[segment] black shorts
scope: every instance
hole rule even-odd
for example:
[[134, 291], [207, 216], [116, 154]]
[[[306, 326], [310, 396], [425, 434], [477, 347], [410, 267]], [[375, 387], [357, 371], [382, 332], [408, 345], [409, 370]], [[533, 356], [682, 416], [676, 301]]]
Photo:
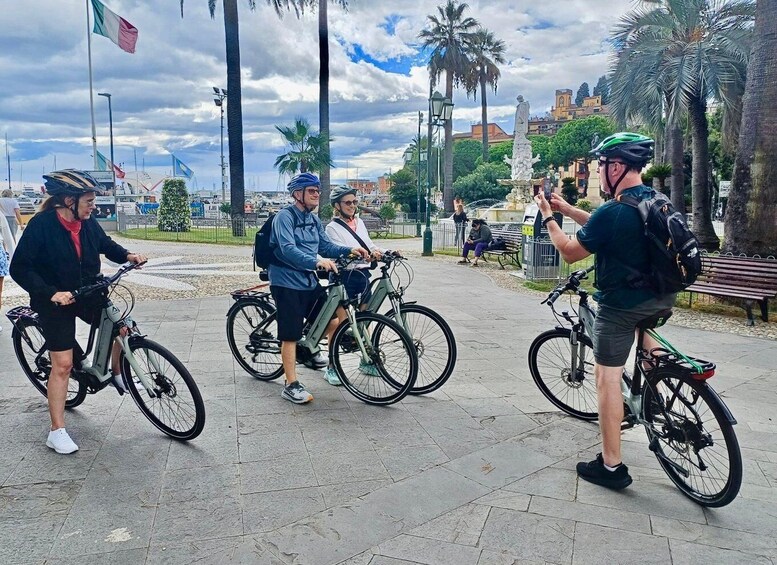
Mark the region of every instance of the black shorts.
[[277, 286], [270, 286], [270, 290], [276, 305], [277, 315], [278, 339], [282, 341], [297, 341], [302, 338], [304, 320], [313, 318], [317, 315], [322, 303], [319, 299], [326, 293], [323, 287], [317, 285], [313, 290], [300, 290]]
[[99, 315], [101, 308], [93, 303], [77, 303], [72, 305], [57, 307], [38, 312], [41, 329], [48, 349], [55, 352], [70, 350], [76, 348], [76, 317], [91, 325], [99, 322]]

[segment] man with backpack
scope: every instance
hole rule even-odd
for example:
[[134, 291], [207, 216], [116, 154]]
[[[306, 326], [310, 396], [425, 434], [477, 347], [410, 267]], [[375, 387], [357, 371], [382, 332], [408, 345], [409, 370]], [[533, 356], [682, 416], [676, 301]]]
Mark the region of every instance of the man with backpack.
[[[314, 398], [296, 378], [296, 354], [297, 342], [302, 336], [304, 319], [315, 315], [313, 309], [322, 291], [315, 270], [338, 271], [335, 263], [326, 257], [333, 258], [355, 254], [367, 259], [369, 255], [368, 251], [359, 247], [348, 247], [334, 244], [327, 236], [318, 217], [312, 213], [319, 205], [320, 193], [320, 183], [318, 177], [310, 173], [301, 173], [293, 177], [287, 187], [295, 203], [279, 211], [273, 218], [268, 246], [272, 249], [272, 258], [269, 262], [268, 271], [271, 293], [276, 304], [278, 337], [281, 342], [281, 354], [285, 377], [285, 386], [281, 393], [281, 397], [297, 404], [305, 404]], [[328, 363], [323, 358], [323, 367]]]
[[[607, 137], [591, 152], [597, 157], [602, 189], [611, 198], [591, 214], [573, 206], [554, 193], [547, 202], [541, 190], [535, 198], [552, 242], [566, 262], [572, 264], [594, 253], [596, 270], [594, 297], [599, 305], [592, 338], [595, 361], [594, 373], [596, 379], [600, 428], [602, 436], [603, 451], [593, 461], [577, 463], [578, 476], [587, 481], [612, 489], [623, 489], [633, 482], [621, 458], [621, 425], [624, 415], [621, 382], [624, 367], [634, 341], [636, 327], [639, 322], [674, 305], [676, 293], [656, 290], [651, 277], [654, 270], [653, 245], [639, 207], [641, 202], [656, 201], [658, 195], [642, 183], [641, 170], [652, 159], [654, 140], [635, 133], [623, 132]], [[571, 240], [557, 224], [552, 214], [555, 209], [583, 226]], [[644, 343], [648, 350], [658, 345], [649, 340]], [[664, 211], [673, 211], [670, 204]]]

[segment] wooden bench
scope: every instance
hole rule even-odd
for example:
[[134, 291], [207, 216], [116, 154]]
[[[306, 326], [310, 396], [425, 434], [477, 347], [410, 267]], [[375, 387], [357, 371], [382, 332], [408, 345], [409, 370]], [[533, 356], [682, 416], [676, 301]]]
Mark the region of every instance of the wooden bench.
[[496, 257], [501, 269], [504, 269], [505, 264], [511, 262], [518, 267], [521, 267], [520, 257], [522, 241], [523, 237], [521, 231], [502, 228], [494, 228], [490, 230], [493, 238], [501, 237], [505, 241], [506, 245], [505, 249], [497, 250], [483, 250], [483, 258], [486, 262], [488, 258], [492, 256]]
[[388, 224], [381, 218], [374, 216], [362, 216], [361, 218], [365, 226], [370, 237], [380, 238], [381, 237], [387, 237], [390, 231]]
[[777, 296], [777, 260], [729, 256], [702, 255], [703, 272], [694, 283], [685, 290], [690, 293], [689, 302], [689, 307], [694, 293], [706, 294], [743, 300], [748, 319], [748, 325], [755, 325], [752, 310], [753, 302], [758, 302], [761, 310], [761, 317], [763, 321], [768, 321], [768, 301]]

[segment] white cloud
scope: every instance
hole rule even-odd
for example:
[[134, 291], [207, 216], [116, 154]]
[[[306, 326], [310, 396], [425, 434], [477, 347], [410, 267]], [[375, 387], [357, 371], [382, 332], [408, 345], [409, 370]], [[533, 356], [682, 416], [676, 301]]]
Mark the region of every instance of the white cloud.
[[[227, 88], [222, 3], [211, 20], [205, 0], [187, 0], [182, 20], [178, 1], [106, 0], [107, 6], [140, 29], [136, 54], [126, 54], [104, 37], [92, 35], [94, 90], [112, 92], [116, 160], [132, 170], [136, 154], [140, 165], [162, 172], [169, 167], [169, 149], [195, 170], [200, 187], [220, 184], [219, 157], [220, 113], [212, 101], [211, 85]], [[26, 181], [38, 183], [40, 171], [52, 167], [55, 153], [58, 166], [90, 167], [91, 133], [87, 71], [85, 6], [83, 0], [39, 0], [17, 3], [0, 18], [0, 82], [3, 86], [0, 120], [8, 134], [15, 181], [23, 167]], [[417, 131], [417, 110], [425, 111], [429, 77], [422, 61], [406, 75], [389, 73], [365, 61], [351, 61], [357, 49], [375, 61], [393, 63], [398, 58], [414, 58], [418, 48], [417, 34], [440, 2], [424, 0], [352, 0], [348, 13], [330, 5], [331, 114], [334, 160], [340, 166], [359, 167], [360, 175], [373, 177], [400, 166], [403, 149]], [[516, 94], [522, 94], [531, 102], [533, 115], [551, 108], [555, 88], [576, 88], [585, 80], [592, 86], [608, 67], [607, 29], [632, 5], [628, 0], [570, 0], [539, 3], [525, 0], [469, 0], [469, 13], [507, 43], [508, 64], [503, 66], [497, 94], [489, 92], [489, 117], [511, 132]], [[261, 0], [253, 13], [239, 0], [246, 177], [248, 186], [276, 187], [280, 180], [271, 165], [283, 146], [274, 124], [289, 124], [298, 115], [316, 125], [318, 120], [318, 54], [316, 13], [297, 19], [292, 13], [281, 19]], [[481, 117], [479, 103], [455, 91], [454, 129], [462, 132]], [[106, 100], [94, 96], [98, 146], [105, 154], [108, 146], [108, 120]]]

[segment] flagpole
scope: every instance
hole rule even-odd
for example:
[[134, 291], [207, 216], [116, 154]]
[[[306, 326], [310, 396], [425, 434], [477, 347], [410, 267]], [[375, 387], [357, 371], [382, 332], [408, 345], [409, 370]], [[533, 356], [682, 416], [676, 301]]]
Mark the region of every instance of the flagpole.
[[87, 21], [87, 36], [88, 58], [89, 89], [90, 105], [91, 123], [92, 141], [94, 161], [94, 169], [98, 170], [98, 164], [96, 138], [96, 131], [94, 110], [93, 93], [92, 63], [91, 50], [91, 24], [89, 12], [89, 0], [85, 0]]
[[173, 154], [171, 152], [172, 170], [172, 177], [174, 178], [176, 177], [175, 164], [175, 158]]

